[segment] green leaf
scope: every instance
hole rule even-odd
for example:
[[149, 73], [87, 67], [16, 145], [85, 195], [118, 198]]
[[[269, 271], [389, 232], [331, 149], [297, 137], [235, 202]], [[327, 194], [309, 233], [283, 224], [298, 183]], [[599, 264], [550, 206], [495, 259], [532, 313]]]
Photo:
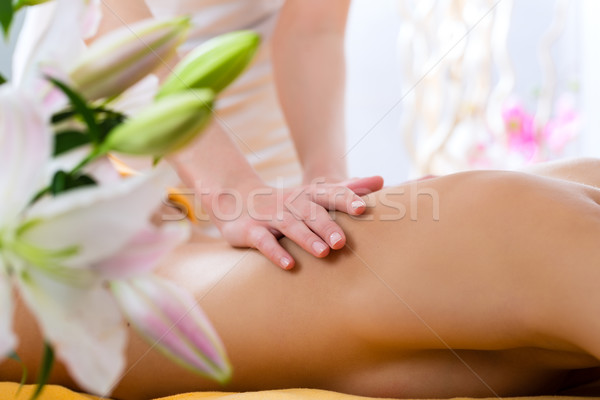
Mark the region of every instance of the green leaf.
[[97, 182], [90, 176], [85, 174], [81, 174], [74, 177], [72, 177], [72, 179], [70, 183], [72, 185], [68, 188], [70, 189], [77, 188], [85, 186], [92, 186], [97, 185]]
[[65, 171], [59, 170], [54, 175], [50, 187], [50, 192], [55, 196], [65, 190], [67, 184], [68, 176], [69, 176]]
[[95, 143], [100, 143], [100, 134], [98, 125], [96, 121], [95, 115], [93, 110], [89, 108], [86, 102], [79, 94], [62, 82], [49, 76], [48, 79], [68, 97], [74, 110], [82, 117], [88, 129], [91, 139]]
[[16, 393], [15, 394], [16, 397], [18, 397], [21, 390], [25, 384], [27, 380], [28, 376], [28, 370], [25, 364], [20, 358], [16, 352], [14, 352], [8, 356], [11, 359], [19, 363], [22, 369], [22, 375], [19, 387]]
[[8, 38], [8, 35], [12, 21], [14, 13], [13, 0], [0, 0], [0, 24], [2, 28], [5, 38]]
[[90, 143], [91, 139], [85, 132], [74, 130], [67, 130], [63, 131], [56, 132], [54, 143], [54, 151], [53, 155], [56, 156], [86, 144]]
[[[99, 106], [100, 107], [90, 108], [90, 109], [96, 116], [103, 115], [107, 118], [114, 119], [120, 118], [120, 119], [124, 120], [128, 117], [126, 115], [116, 111]], [[67, 109], [60, 112], [54, 114], [51, 119], [52, 124], [56, 124], [64, 121], [78, 114], [72, 109]]]
[[76, 115], [76, 112], [71, 109], [70, 109], [55, 113], [51, 118], [51, 123], [53, 124], [57, 124], [66, 120]]
[[107, 112], [104, 119], [99, 122], [100, 142], [102, 143], [111, 131], [115, 128], [123, 123], [128, 118], [124, 115], [119, 113], [113, 112]]
[[44, 352], [41, 366], [37, 378], [37, 386], [35, 391], [29, 400], [34, 400], [38, 398], [42, 392], [44, 387], [47, 382], [54, 363], [54, 352], [51, 346], [47, 343], [45, 343], [44, 348]]
[[30, 205], [34, 204], [35, 203], [44, 196], [50, 191], [50, 187], [46, 187], [38, 191], [29, 204]]
[[1, 85], [7, 82], [7, 80], [1, 73], [0, 75], [0, 85]]
[[88, 175], [84, 174], [76, 174], [74, 175], [61, 170], [58, 170], [54, 175], [51, 183], [49, 188], [52, 195], [56, 196], [61, 193], [77, 188], [85, 186], [90, 186], [98, 184], [93, 178]]

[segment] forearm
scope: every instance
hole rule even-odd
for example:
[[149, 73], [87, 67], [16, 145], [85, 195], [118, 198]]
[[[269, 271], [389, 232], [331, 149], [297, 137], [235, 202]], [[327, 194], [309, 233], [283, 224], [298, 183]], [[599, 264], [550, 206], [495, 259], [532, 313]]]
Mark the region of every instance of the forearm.
[[[337, 18], [327, 18], [332, 10], [321, 10], [319, 15], [310, 15], [302, 7], [309, 7], [289, 0], [282, 11], [272, 44], [275, 79], [281, 105], [303, 167], [306, 181], [322, 176], [341, 180], [346, 178], [344, 106], [345, 68], [344, 45], [345, 13], [347, 8], [333, 10], [338, 14]], [[304, 21], [313, 17], [311, 22]]]
[[[243, 182], [247, 183], [261, 181], [242, 154], [227, 134], [215, 120], [202, 136], [191, 146], [170, 158], [185, 184], [192, 188], [201, 188], [205, 191], [216, 192], [225, 189], [233, 189]], [[132, 0], [125, 2], [118, 0], [103, 0], [103, 19], [99, 31], [100, 35], [147, 18], [151, 19], [152, 15], [144, 0]]]
[[130, 0], [126, 1], [118, 0], [104, 0], [101, 2], [102, 10], [102, 18], [100, 26], [99, 25], [98, 35], [101, 35], [113, 30], [144, 19], [151, 18], [152, 15], [144, 0]]
[[[261, 185], [262, 181], [232, 140], [219, 124], [217, 120], [213, 122], [210, 127], [190, 146], [177, 154], [170, 159], [185, 185], [198, 191], [204, 205], [210, 204], [213, 195], [224, 190], [238, 189], [242, 186]], [[206, 210], [210, 212], [210, 207]]]
[[[114, 30], [126, 27], [137, 22], [154, 17], [144, 0], [101, 0], [102, 12], [102, 19], [96, 35], [90, 41], [90, 43], [105, 34]], [[173, 57], [164, 60], [161, 66], [154, 72], [161, 80], [169, 74], [178, 61], [178, 57]]]

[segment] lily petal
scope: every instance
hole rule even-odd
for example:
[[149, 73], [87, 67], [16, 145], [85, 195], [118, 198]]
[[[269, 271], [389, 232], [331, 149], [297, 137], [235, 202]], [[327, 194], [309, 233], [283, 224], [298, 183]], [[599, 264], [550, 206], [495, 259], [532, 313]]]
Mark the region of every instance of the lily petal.
[[111, 287], [116, 298], [128, 319], [146, 338], [150, 342], [177, 362], [194, 371], [225, 383], [231, 377], [231, 367], [226, 356], [223, 344], [205, 315], [189, 293], [167, 281], [154, 277], [112, 282]]
[[11, 283], [5, 271], [4, 260], [0, 256], [0, 361], [16, 348], [17, 343], [17, 339], [12, 329], [13, 313], [13, 304]]
[[45, 337], [53, 347], [58, 357], [66, 366], [70, 374], [82, 388], [92, 393], [107, 395], [120, 377], [125, 365], [124, 353], [126, 347], [127, 331], [116, 303], [108, 290], [102, 286], [102, 280], [90, 286], [71, 286], [34, 268], [27, 268], [27, 273], [18, 279], [19, 288], [25, 302], [36, 318]]
[[166, 192], [166, 188], [177, 181], [176, 174], [167, 164], [163, 163], [148, 173], [128, 178], [117, 183], [71, 191], [51, 199], [47, 198], [36, 203], [27, 214], [26, 221], [35, 221], [21, 234], [21, 239], [33, 246], [51, 251], [60, 251], [77, 246], [77, 253], [64, 260], [63, 265], [71, 267], [88, 266], [113, 255], [141, 229], [145, 227], [152, 213], [159, 205]]
[[165, 224], [159, 229], [152, 226], [147, 226], [135, 235], [118, 253], [94, 266], [102, 275], [108, 279], [115, 279], [128, 278], [149, 272], [155, 268], [162, 259], [176, 247], [184, 242], [189, 238], [190, 232], [190, 225], [186, 222], [171, 224]]
[[[43, 66], [62, 71], [67, 71], [67, 66], [79, 57], [85, 47], [83, 39], [95, 33], [100, 19], [99, 0], [58, 0], [39, 5], [28, 9], [23, 27], [19, 36], [13, 57], [13, 79], [19, 85], [29, 90], [33, 89], [41, 77], [39, 75], [40, 67]], [[79, 31], [73, 31], [74, 27], [79, 27]]]
[[97, 33], [102, 17], [102, 13], [101, 0], [86, 0], [87, 6], [82, 14], [81, 24], [80, 27], [83, 40], [84, 39], [88, 39], [92, 37]]
[[5, 226], [10, 224], [26, 206], [38, 190], [43, 186], [44, 166], [50, 158], [50, 147], [51, 133], [47, 123], [42, 116], [36, 103], [25, 94], [9, 85], [1, 85], [0, 90], [0, 197], [3, 203], [0, 209], [0, 226]]

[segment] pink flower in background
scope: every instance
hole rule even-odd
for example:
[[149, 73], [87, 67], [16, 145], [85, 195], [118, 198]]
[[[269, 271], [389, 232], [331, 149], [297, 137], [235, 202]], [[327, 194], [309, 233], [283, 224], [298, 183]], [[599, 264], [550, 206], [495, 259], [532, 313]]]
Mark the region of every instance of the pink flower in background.
[[522, 104], [516, 102], [503, 110], [502, 117], [505, 123], [505, 128], [507, 136], [507, 143], [509, 151], [520, 153], [528, 162], [535, 158], [539, 150], [540, 145], [537, 139], [534, 117], [526, 111]]
[[542, 138], [547, 144], [549, 150], [554, 154], [560, 154], [569, 142], [575, 138], [580, 128], [580, 116], [575, 107], [575, 99], [569, 95], [562, 95], [559, 99], [556, 106], [556, 117], [550, 120], [544, 127], [542, 131]]
[[535, 121], [535, 114], [527, 110], [520, 101], [509, 101], [502, 111], [502, 117], [504, 124], [504, 137], [499, 138], [489, 133], [487, 138], [478, 141], [471, 146], [467, 155], [469, 166], [476, 169], [503, 168], [517, 168], [525, 164], [556, 159], [564, 153], [566, 147], [577, 135], [580, 129], [580, 116], [575, 106], [575, 97], [570, 94], [565, 94], [557, 99], [553, 116], [544, 124]]

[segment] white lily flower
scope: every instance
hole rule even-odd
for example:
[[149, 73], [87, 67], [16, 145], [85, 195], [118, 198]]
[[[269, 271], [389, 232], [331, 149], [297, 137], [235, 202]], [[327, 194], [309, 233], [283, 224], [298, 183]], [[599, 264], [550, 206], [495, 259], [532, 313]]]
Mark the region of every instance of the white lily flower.
[[85, 48], [84, 40], [94, 35], [97, 30], [101, 17], [100, 0], [57, 0], [35, 6], [28, 9], [22, 30], [19, 36], [13, 57], [13, 82], [27, 90], [32, 89], [35, 85], [43, 68], [47, 68], [66, 71], [73, 61], [79, 58]]
[[[140, 275], [151, 271], [162, 257], [187, 238], [189, 225], [169, 225], [159, 230], [148, 227], [149, 210], [144, 218], [130, 220], [128, 214], [132, 209], [131, 205], [151, 210], [156, 194], [149, 193], [147, 188], [164, 192], [165, 183], [170, 181], [171, 174], [160, 173], [154, 178], [137, 177], [125, 180], [120, 186], [127, 186], [129, 190], [117, 190], [110, 196], [100, 195], [90, 204], [81, 200], [89, 197], [79, 195], [80, 190], [62, 195], [54, 199], [71, 205], [72, 214], [67, 206], [59, 207], [39, 206], [49, 209], [48, 217], [32, 227], [36, 234], [26, 231], [19, 240], [34, 243], [33, 248], [50, 249], [52, 244], [56, 250], [49, 252], [57, 254], [61, 248], [76, 243], [82, 254], [74, 254], [61, 259], [60, 267], [50, 274], [34, 265], [28, 265], [26, 279], [18, 279], [19, 287], [28, 306], [34, 313], [41, 326], [45, 336], [56, 350], [57, 355], [66, 365], [71, 376], [84, 388], [92, 393], [106, 394], [119, 378], [125, 365], [124, 353], [126, 342], [126, 335], [120, 309], [116, 305], [114, 297], [105, 287], [106, 281], [123, 277]], [[137, 229], [127, 228], [130, 233], [127, 241], [119, 230], [127, 223], [138, 225]], [[98, 224], [103, 219], [110, 219], [110, 214], [118, 218], [110, 223]], [[49, 240], [43, 231], [55, 238], [60, 240]], [[84, 189], [90, 193], [94, 189]], [[87, 210], [85, 214], [77, 212]]]
[[13, 226], [21, 212], [38, 190], [43, 184], [43, 169], [50, 157], [50, 144], [51, 132], [38, 107], [27, 95], [6, 84], [0, 87], [0, 162], [2, 166], [0, 170], [0, 198], [2, 198], [2, 207], [0, 207], [0, 227]]
[[22, 210], [41, 185], [41, 172], [44, 161], [49, 158], [49, 143], [50, 133], [47, 127], [35, 106], [26, 96], [18, 92], [9, 85], [2, 85], [0, 89], [0, 165], [0, 196], [3, 200], [0, 212], [0, 360], [16, 347], [16, 338], [12, 330], [12, 300], [7, 265], [8, 260], [2, 249], [4, 241], [11, 240]]
[[[103, 393], [115, 383], [123, 369], [126, 332], [122, 323], [121, 314], [103, 285], [111, 277], [104, 274], [102, 268], [89, 268], [118, 256], [126, 244], [134, 239], [141, 229], [145, 227], [152, 212], [165, 189], [173, 180], [174, 174], [169, 168], [158, 168], [154, 173], [137, 176], [112, 185], [75, 190], [47, 201], [39, 201], [26, 215], [13, 245], [7, 246], [28, 262], [21, 267], [12, 266], [26, 272], [25, 279], [19, 279], [19, 286], [29, 307], [40, 323], [45, 336], [56, 350], [57, 355], [67, 366], [71, 374], [83, 388], [94, 393]], [[129, 265], [122, 265], [122, 269], [128, 269]], [[42, 253], [38, 262], [38, 252]], [[24, 274], [15, 274], [20, 278]]]
[[[61, 251], [74, 245], [68, 241], [76, 240], [77, 252], [62, 263], [71, 267], [85, 267], [117, 252], [125, 243], [133, 238], [146, 224], [153, 211], [159, 205], [166, 188], [176, 182], [176, 174], [164, 163], [149, 173], [140, 175], [121, 181], [117, 184], [83, 188], [51, 198], [44, 199], [35, 204], [27, 213], [27, 221], [44, 221], [39, 223], [34, 222], [19, 236], [22, 240], [49, 251]], [[69, 232], [67, 237], [57, 234], [57, 232]]]
[[54, 347], [57, 355], [66, 365], [72, 375], [83, 388], [95, 393], [105, 393], [118, 379], [123, 368], [126, 333], [121, 314], [105, 284], [107, 277], [103, 275], [103, 269], [94, 266], [119, 255], [125, 245], [145, 229], [150, 216], [168, 185], [172, 183], [175, 175], [165, 164], [151, 173], [124, 180], [113, 185], [75, 190], [51, 199], [44, 199], [27, 211], [28, 202], [43, 185], [43, 168], [50, 156], [50, 132], [34, 102], [12, 87], [4, 85], [0, 89], [0, 195], [5, 200], [0, 207], [0, 335], [0, 357], [5, 357], [16, 345], [11, 325], [12, 305], [9, 288], [11, 280], [15, 282], [26, 303], [38, 320], [44, 336]]
[[[43, 198], [30, 207], [30, 202], [37, 192], [47, 184], [50, 161], [52, 133], [48, 121], [49, 115], [66, 104], [65, 97], [45, 80], [44, 74], [49, 74], [64, 81], [72, 61], [78, 59], [84, 47], [82, 39], [94, 33], [97, 26], [99, 0], [57, 0], [31, 8], [18, 46], [14, 70], [18, 89], [8, 84], [0, 86], [0, 195], [3, 201], [0, 205], [0, 360], [14, 350], [17, 342], [12, 326], [12, 289], [16, 288], [39, 323], [42, 333], [79, 385], [88, 391], [104, 395], [113, 387], [124, 367], [126, 332], [119, 305], [126, 310], [135, 310], [134, 304], [121, 299], [118, 305], [114, 294], [105, 284], [110, 281], [117, 284], [119, 279], [135, 279], [154, 268], [161, 258], [187, 237], [187, 225], [168, 226], [158, 229], [149, 226], [150, 215], [176, 176], [164, 163], [150, 173], [122, 180], [107, 179], [102, 186], [81, 188], [50, 198]], [[184, 323], [182, 335], [168, 337], [162, 347], [181, 362], [222, 381], [230, 375], [230, 368], [218, 337], [201, 311], [195, 311], [193, 322]], [[155, 311], [155, 318], [172, 317], [174, 310], [189, 306], [191, 300], [168, 300], [173, 291], [167, 283], [140, 286], [159, 307]], [[134, 322], [149, 316], [149, 308], [141, 308], [141, 316], [131, 315]], [[26, 93], [36, 93], [40, 104], [29, 97]], [[155, 91], [156, 83], [151, 81], [145, 86]], [[198, 360], [207, 364], [201, 368]]]
[[112, 280], [118, 279], [129, 278], [142, 275], [149, 272], [169, 253], [179, 245], [187, 241], [190, 235], [190, 226], [187, 222], [182, 222], [177, 224], [165, 224], [159, 229], [149, 226], [140, 231], [113, 256], [94, 265], [95, 269], [100, 271], [102, 275]]
[[68, 81], [67, 71], [74, 60], [78, 59], [86, 48], [84, 41], [96, 33], [101, 17], [100, 0], [55, 0], [28, 8], [25, 20], [17, 41], [13, 57], [12, 69], [13, 83], [27, 93], [36, 93], [41, 100], [44, 113], [48, 116], [66, 104], [66, 100], [60, 91], [47, 81], [45, 75], [50, 75], [62, 81]]
[[107, 394], [120, 377], [125, 366], [124, 352], [126, 347], [127, 333], [121, 314], [110, 292], [106, 290], [101, 279], [95, 279], [91, 284], [77, 285], [71, 284], [62, 279], [32, 265], [24, 266], [18, 282], [19, 291], [28, 307], [34, 314], [42, 330], [46, 340], [50, 342], [56, 353], [68, 369], [69, 373], [82, 388], [95, 394]]

